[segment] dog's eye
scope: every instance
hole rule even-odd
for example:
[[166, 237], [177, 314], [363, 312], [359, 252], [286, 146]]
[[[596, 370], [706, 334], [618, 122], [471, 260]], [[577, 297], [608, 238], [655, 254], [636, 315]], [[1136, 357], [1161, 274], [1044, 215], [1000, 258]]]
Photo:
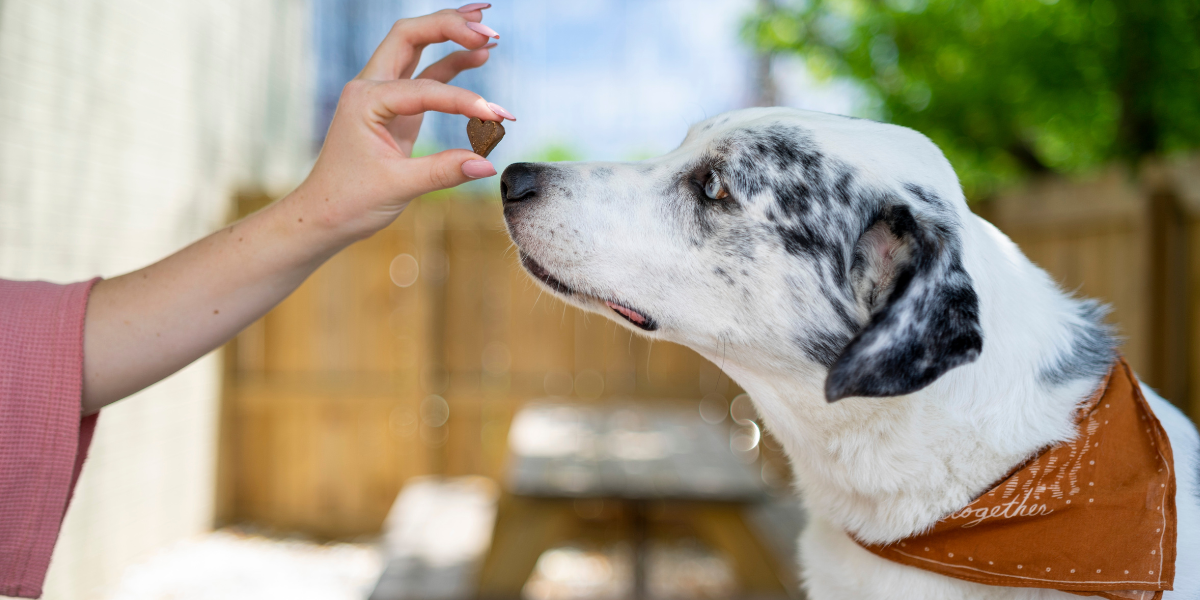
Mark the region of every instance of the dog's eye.
[[724, 187], [723, 183], [718, 173], [714, 171], [710, 171], [708, 177], [703, 186], [705, 194], [709, 199], [715, 200], [719, 200], [727, 198], [729, 194]]

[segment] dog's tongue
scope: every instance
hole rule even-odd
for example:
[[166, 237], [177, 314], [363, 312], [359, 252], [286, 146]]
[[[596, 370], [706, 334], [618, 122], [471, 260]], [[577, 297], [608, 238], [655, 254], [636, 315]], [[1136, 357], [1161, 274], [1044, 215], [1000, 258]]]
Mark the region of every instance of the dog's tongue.
[[610, 308], [617, 312], [636, 324], [643, 325], [647, 323], [647, 318], [633, 310], [610, 301], [605, 301], [605, 304]]

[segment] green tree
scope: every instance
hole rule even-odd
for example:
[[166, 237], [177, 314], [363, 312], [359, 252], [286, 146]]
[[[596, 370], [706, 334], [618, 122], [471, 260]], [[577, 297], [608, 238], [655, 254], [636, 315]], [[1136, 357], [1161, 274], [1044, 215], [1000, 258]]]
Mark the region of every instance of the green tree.
[[766, 6], [748, 20], [744, 34], [761, 51], [798, 53], [817, 77], [853, 79], [872, 102], [865, 115], [920, 130], [941, 146], [957, 170], [969, 197], [982, 197], [1007, 181], [1042, 172], [1073, 173], [1088, 170], [1113, 160], [1136, 161], [1144, 156], [1200, 147], [1200, 0], [810, 0], [800, 5]]

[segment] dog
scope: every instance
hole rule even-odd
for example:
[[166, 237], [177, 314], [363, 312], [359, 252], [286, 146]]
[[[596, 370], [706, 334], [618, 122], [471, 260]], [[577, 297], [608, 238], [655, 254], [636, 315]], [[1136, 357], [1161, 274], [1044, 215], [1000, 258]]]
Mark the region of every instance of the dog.
[[[783, 444], [810, 519], [799, 541], [804, 587], [812, 600], [853, 599], [1078, 598], [1056, 590], [992, 586], [956, 579], [880, 558], [857, 543], [884, 544], [918, 534], [972, 501], [1040, 450], [1074, 437], [1078, 407], [1097, 390], [1117, 355], [1103, 305], [1066, 294], [1003, 234], [970, 211], [953, 168], [933, 142], [914, 130], [868, 120], [783, 108], [732, 111], [692, 126], [677, 150], [644, 162], [518, 163], [506, 168], [501, 181], [504, 218], [523, 265], [537, 282], [571, 305], [608, 316], [645, 336], [687, 345], [720, 367], [750, 394], [766, 428]], [[1200, 445], [1196, 429], [1181, 412], [1143, 385], [1141, 389], [1169, 437], [1174, 456], [1178, 534], [1175, 582], [1166, 599], [1200, 599]]]

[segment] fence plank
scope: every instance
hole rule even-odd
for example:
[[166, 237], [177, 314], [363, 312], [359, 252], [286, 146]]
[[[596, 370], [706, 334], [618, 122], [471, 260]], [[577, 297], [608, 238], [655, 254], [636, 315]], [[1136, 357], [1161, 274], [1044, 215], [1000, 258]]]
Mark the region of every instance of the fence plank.
[[1172, 382], [1175, 394], [1183, 392], [1187, 400], [1176, 400], [1188, 413], [1194, 422], [1200, 422], [1200, 342], [1200, 154], [1149, 161], [1141, 167], [1142, 188], [1147, 196], [1158, 200], [1159, 204], [1168, 206], [1178, 226], [1170, 247], [1164, 253], [1181, 263], [1164, 272], [1164, 282], [1173, 288], [1170, 319], [1163, 319], [1163, 328], [1174, 335], [1165, 342], [1164, 356], [1176, 364], [1181, 364]]

